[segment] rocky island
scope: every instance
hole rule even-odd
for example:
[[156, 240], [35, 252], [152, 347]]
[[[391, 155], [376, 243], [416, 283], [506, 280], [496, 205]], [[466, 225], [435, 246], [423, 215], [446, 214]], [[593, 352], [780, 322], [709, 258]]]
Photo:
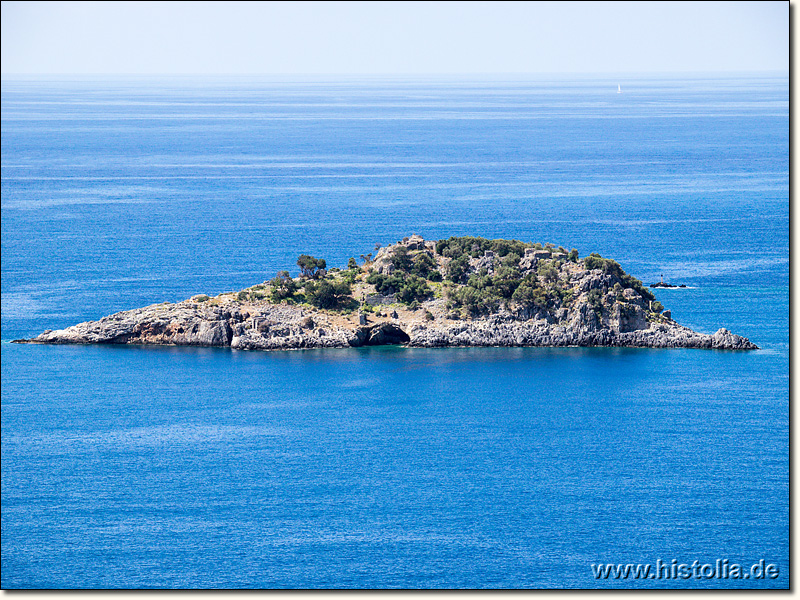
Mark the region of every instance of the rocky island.
[[476, 237], [456, 237], [432, 242], [415, 235], [387, 247], [376, 247], [376, 253], [350, 259], [346, 268], [328, 268], [325, 260], [302, 254], [298, 260], [299, 277], [282, 270], [272, 279], [246, 289], [216, 296], [198, 295], [175, 304], [167, 302], [124, 312], [16, 342], [56, 344], [127, 344], [217, 346], [251, 350], [272, 350], [400, 344], [413, 347], [505, 346], [604, 346], [670, 348], [758, 349], [747, 339], [721, 328], [712, 335], [698, 333], [673, 321], [670, 313], [639, 280], [624, 272], [617, 262], [594, 253], [581, 259], [577, 250], [513, 240], [492, 240]]

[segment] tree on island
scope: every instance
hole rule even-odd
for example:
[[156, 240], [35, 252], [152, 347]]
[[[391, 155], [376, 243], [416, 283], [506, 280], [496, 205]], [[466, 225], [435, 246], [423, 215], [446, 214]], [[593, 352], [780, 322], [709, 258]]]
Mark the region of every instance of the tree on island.
[[272, 290], [270, 296], [272, 302], [278, 303], [286, 299], [292, 298], [297, 291], [297, 285], [291, 277], [289, 272], [284, 270], [279, 272], [276, 277], [275, 277], [268, 282], [272, 285]]
[[324, 271], [326, 268], [326, 263], [325, 259], [318, 259], [309, 255], [303, 254], [298, 257], [297, 264], [301, 270], [301, 275], [308, 279], [317, 279], [320, 275], [324, 275]]
[[395, 269], [402, 271], [411, 271], [412, 263], [407, 247], [403, 246], [398, 246], [395, 250], [391, 258], [391, 262]]
[[334, 308], [351, 299], [351, 285], [346, 281], [336, 281], [332, 283], [328, 281], [315, 282], [310, 281], [305, 284], [304, 289], [306, 298], [309, 304], [316, 307], [326, 309]]

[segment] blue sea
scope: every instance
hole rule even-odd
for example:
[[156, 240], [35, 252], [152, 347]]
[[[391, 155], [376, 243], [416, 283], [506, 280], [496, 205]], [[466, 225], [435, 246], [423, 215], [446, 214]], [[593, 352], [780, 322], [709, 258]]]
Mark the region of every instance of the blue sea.
[[[6, 79], [2, 81], [2, 588], [788, 588], [789, 576], [789, 75], [768, 74], [593, 77], [371, 79], [164, 78]], [[16, 345], [8, 342], [135, 307], [240, 289], [268, 279], [307, 252], [336, 266], [414, 233], [433, 240], [461, 234], [545, 242], [611, 257], [647, 284], [660, 279], [689, 286], [655, 293], [677, 321], [706, 334], [724, 326], [761, 346], [754, 352], [583, 348], [408, 349], [398, 346], [268, 353], [206, 348]], [[698, 564], [689, 578], [597, 577], [592, 565], [659, 564]], [[739, 563], [752, 578], [704, 578], [702, 564]]]

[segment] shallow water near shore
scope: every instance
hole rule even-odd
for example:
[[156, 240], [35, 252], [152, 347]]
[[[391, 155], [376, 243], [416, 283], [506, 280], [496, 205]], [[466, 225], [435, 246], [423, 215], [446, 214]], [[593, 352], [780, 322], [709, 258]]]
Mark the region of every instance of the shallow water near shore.
[[[187, 587], [403, 588], [562, 587], [788, 587], [789, 299], [788, 248], [788, 78], [764, 77], [638, 79], [617, 96], [615, 80], [278, 82], [260, 80], [2, 81], [2, 587]], [[586, 348], [371, 348], [248, 353], [209, 348], [11, 345], [8, 340], [154, 303], [234, 290], [262, 281], [308, 252], [336, 265], [412, 233], [431, 239], [466, 234], [551, 242], [610, 257], [648, 284], [663, 279], [689, 288], [654, 290], [678, 322], [707, 334], [723, 326], [761, 346], [754, 352]], [[591, 564], [670, 562], [774, 563], [781, 569], [777, 579], [668, 580], [595, 579]]]

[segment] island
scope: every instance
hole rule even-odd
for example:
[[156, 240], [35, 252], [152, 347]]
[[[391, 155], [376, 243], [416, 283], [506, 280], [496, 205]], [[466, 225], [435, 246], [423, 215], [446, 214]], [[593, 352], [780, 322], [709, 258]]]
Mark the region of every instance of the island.
[[663, 276], [662, 274], [660, 281], [652, 284], [648, 287], [653, 288], [685, 288], [688, 287], [684, 284], [677, 285], [668, 283], [663, 281]]
[[302, 253], [297, 261], [298, 276], [282, 271], [269, 280], [240, 291], [210, 296], [201, 294], [177, 303], [166, 302], [123, 312], [15, 342], [53, 344], [130, 344], [227, 347], [243, 350], [273, 350], [356, 347], [395, 344], [422, 348], [509, 346], [544, 347], [589, 346], [750, 350], [759, 348], [747, 339], [722, 328], [712, 334], [698, 333], [673, 321], [670, 314], [641, 281], [626, 273], [617, 262], [594, 253], [582, 258], [577, 251], [545, 244], [467, 236], [431, 241], [414, 234], [384, 248], [376, 244], [375, 252], [350, 258], [346, 268], [328, 268], [326, 260]]
[[685, 284], [675, 285], [663, 282], [657, 282], [650, 285], [651, 288], [684, 288], [688, 287]]

